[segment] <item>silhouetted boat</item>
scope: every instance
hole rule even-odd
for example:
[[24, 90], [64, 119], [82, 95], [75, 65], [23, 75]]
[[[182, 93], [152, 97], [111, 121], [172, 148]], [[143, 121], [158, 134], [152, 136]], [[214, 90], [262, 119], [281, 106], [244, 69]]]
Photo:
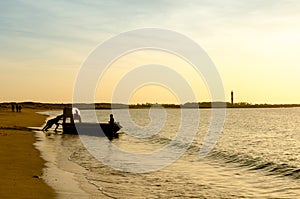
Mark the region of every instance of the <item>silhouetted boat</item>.
[[[81, 135], [98, 136], [102, 137], [105, 136], [110, 140], [114, 139], [115, 138], [119, 138], [119, 134], [118, 132], [121, 128], [121, 126], [117, 123], [109, 124], [111, 123], [81, 123], [81, 120], [79, 110], [75, 108], [64, 108], [63, 113], [63, 121], [62, 125], [63, 129], [63, 134], [75, 134], [75, 135], [79, 133]], [[74, 119], [79, 120], [79, 122], [75, 123]]]

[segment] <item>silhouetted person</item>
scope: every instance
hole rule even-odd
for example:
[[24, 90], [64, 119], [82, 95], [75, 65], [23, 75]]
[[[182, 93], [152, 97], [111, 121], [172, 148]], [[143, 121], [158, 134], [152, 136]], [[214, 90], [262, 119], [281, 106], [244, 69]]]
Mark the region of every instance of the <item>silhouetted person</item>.
[[21, 112], [22, 108], [22, 106], [20, 104], [18, 107], [18, 111]]
[[74, 116], [74, 120], [78, 120], [80, 124], [81, 122], [81, 117], [78, 110], [75, 110]]
[[110, 114], [110, 119], [109, 123], [110, 125], [114, 125], [114, 119], [113, 114]]
[[14, 112], [15, 108], [14, 104], [13, 103], [11, 104], [12, 112]]
[[109, 133], [106, 134], [106, 135], [110, 141], [111, 140], [113, 139], [115, 135], [115, 131], [114, 128], [115, 124], [113, 114], [110, 114], [109, 127]]
[[16, 106], [16, 112], [19, 112], [19, 107], [17, 103]]
[[63, 115], [60, 115], [56, 117], [56, 118], [48, 120], [46, 124], [42, 130], [42, 131], [46, 131], [50, 128], [55, 124], [56, 125], [55, 132], [56, 132], [59, 125], [59, 121], [62, 119]]

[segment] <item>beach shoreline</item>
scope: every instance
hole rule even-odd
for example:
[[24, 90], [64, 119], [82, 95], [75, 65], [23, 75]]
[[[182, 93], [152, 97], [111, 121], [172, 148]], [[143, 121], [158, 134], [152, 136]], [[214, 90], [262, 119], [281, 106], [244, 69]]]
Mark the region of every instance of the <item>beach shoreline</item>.
[[[85, 175], [87, 171], [76, 163], [70, 160], [70, 156], [72, 155], [73, 151], [68, 149], [68, 147], [63, 144], [70, 137], [80, 142], [78, 136], [74, 135], [63, 135], [59, 133], [57, 135], [51, 128], [46, 134], [43, 132], [34, 130], [36, 139], [36, 141], [34, 144], [35, 148], [39, 150], [41, 156], [46, 162], [45, 166], [43, 170], [43, 178], [46, 183], [55, 190], [56, 194], [56, 198], [62, 199], [73, 198], [83, 199], [98, 198], [103, 198], [98, 188], [87, 180]], [[52, 118], [60, 114], [61, 114], [61, 110], [45, 110], [42, 112], [38, 112], [39, 114], [47, 116], [47, 119]]]
[[6, 109], [1, 109], [0, 112], [0, 170], [1, 176], [0, 181], [1, 185], [0, 190], [0, 198], [56, 198], [55, 190], [46, 183], [42, 178], [44, 169], [46, 162], [41, 158], [40, 153], [34, 146], [36, 139], [34, 133], [26, 127], [41, 126], [45, 121], [46, 117], [35, 112], [42, 111], [37, 109], [23, 109], [22, 112], [12, 112]]
[[[38, 130], [52, 115], [48, 114], [49, 109], [24, 108], [21, 113], [0, 109], [0, 172], [2, 177], [0, 180], [1, 185], [0, 190], [0, 198], [78, 198], [82, 199], [89, 198], [97, 198], [99, 190], [85, 179], [84, 176], [85, 169], [69, 160], [69, 151], [62, 151], [63, 147], [59, 146], [62, 139], [62, 135], [46, 134]], [[51, 112], [57, 110], [50, 110]]]

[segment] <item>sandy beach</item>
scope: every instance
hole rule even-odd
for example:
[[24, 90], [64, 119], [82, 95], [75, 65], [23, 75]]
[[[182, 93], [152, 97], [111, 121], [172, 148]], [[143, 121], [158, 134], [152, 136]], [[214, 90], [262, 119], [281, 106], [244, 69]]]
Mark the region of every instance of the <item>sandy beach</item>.
[[55, 198], [56, 195], [53, 189], [47, 185], [41, 177], [43, 173], [43, 169], [45, 162], [40, 156], [40, 152], [36, 149], [33, 144], [36, 140], [33, 132], [25, 128], [28, 127], [33, 127], [40, 126], [44, 123], [46, 116], [35, 113], [40, 110], [34, 109], [27, 109], [25, 108], [19, 113], [6, 110], [0, 110], [0, 169], [1, 176], [0, 181], [0, 198]]

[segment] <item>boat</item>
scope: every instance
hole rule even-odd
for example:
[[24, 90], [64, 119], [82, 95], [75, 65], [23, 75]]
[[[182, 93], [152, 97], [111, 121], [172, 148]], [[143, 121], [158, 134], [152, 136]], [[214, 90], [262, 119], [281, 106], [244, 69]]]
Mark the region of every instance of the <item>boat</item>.
[[120, 124], [115, 122], [101, 123], [87, 123], [81, 122], [81, 118], [79, 109], [75, 108], [64, 108], [63, 113], [63, 121], [62, 125], [63, 129], [63, 134], [71, 134], [76, 135], [80, 134], [81, 135], [98, 136], [102, 137], [105, 136], [110, 140], [117, 138], [119, 138], [119, 134], [121, 134], [117, 132], [122, 128]]

